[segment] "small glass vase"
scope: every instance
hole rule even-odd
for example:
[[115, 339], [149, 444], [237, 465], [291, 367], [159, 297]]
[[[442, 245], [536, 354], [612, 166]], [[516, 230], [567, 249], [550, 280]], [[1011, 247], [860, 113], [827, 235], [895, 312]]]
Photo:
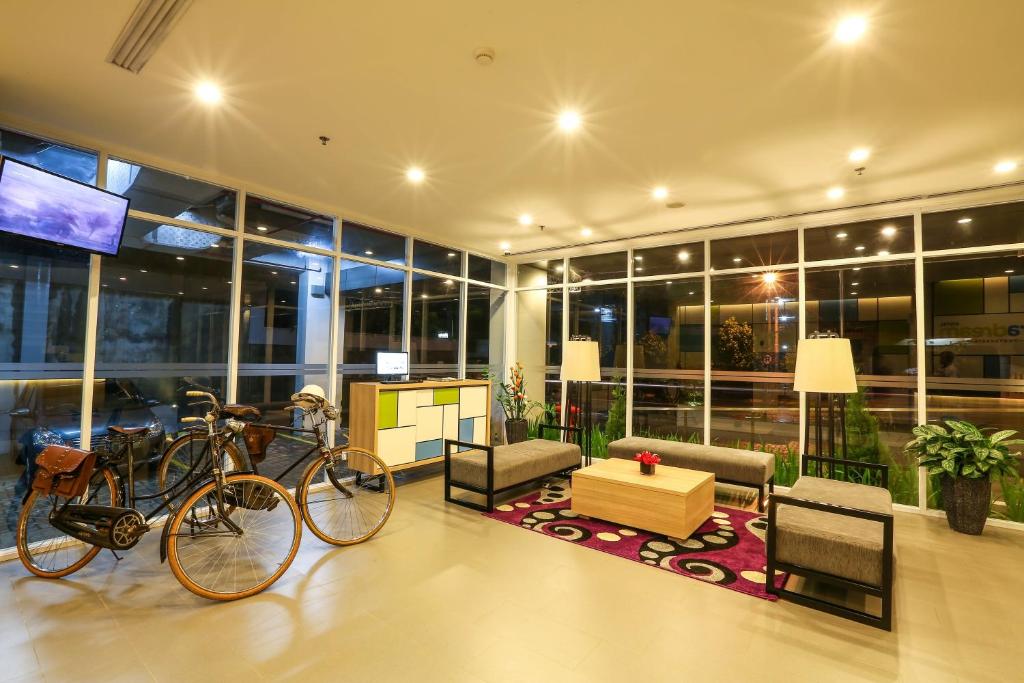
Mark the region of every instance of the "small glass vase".
[[641, 474], [646, 475], [654, 475], [655, 471], [656, 464], [652, 463], [648, 464], [641, 462], [640, 467]]

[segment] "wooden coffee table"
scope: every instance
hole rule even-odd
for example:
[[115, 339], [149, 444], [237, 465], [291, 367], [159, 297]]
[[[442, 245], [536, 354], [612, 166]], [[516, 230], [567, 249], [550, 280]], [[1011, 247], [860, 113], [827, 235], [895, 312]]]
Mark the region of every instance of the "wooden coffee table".
[[610, 458], [573, 472], [572, 478], [571, 510], [576, 513], [681, 539], [687, 538], [711, 516], [714, 509], [714, 474], [658, 464], [653, 475], [641, 475], [638, 462], [617, 458]]

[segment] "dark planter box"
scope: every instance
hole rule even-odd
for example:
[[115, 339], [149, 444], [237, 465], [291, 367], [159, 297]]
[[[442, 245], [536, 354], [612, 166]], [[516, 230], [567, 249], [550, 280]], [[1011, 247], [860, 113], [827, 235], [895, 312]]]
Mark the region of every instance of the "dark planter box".
[[991, 482], [989, 478], [973, 479], [943, 475], [940, 480], [944, 506], [950, 528], [961, 533], [979, 535], [983, 532], [989, 514], [991, 495]]
[[527, 440], [528, 432], [528, 423], [526, 419], [513, 419], [505, 421], [505, 426], [506, 444], [512, 444], [522, 442]]

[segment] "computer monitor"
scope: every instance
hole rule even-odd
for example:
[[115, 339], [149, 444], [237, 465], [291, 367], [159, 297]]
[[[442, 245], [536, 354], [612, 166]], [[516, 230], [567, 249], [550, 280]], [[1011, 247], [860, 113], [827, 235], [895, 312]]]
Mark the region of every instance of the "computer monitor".
[[392, 378], [408, 375], [409, 371], [409, 362], [408, 353], [404, 352], [377, 352], [376, 369], [377, 374]]

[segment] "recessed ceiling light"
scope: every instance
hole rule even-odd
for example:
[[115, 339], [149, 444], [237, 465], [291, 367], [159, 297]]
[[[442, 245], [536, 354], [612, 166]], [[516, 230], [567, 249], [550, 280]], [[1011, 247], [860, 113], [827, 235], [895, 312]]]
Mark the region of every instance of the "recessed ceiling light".
[[144, 269], [140, 269], [139, 273], [148, 273], [148, 270]]
[[887, 256], [891, 253], [887, 250], [881, 250], [877, 252], [878, 257], [879, 256]]
[[184, 261], [186, 259], [182, 256], [178, 256], [177, 255], [176, 260], [180, 261]]
[[[179, 291], [178, 294], [179, 296], [184, 295], [184, 292], [183, 291]], [[104, 286], [106, 286], [105, 284]]]
[[972, 222], [972, 218], [968, 217], [964, 217], [957, 220], [958, 225], [959, 224], [968, 224]]
[[867, 27], [867, 21], [864, 16], [846, 16], [837, 23], [834, 32], [835, 39], [843, 43], [849, 44], [857, 41], [866, 33]]
[[255, 229], [260, 232], [267, 232], [268, 228], [265, 226], [260, 225]]
[[457, 254], [454, 252], [448, 252], [447, 255], [448, 258], [452, 258], [456, 257]]
[[18, 269], [19, 267], [19, 265], [15, 264], [11, 264], [8, 266], [12, 269]]
[[446, 279], [444, 282], [445, 285], [449, 285], [449, 286], [454, 284], [452, 279]]
[[127, 278], [123, 276], [119, 277], [119, 280], [122, 281], [122, 282], [127, 280]]
[[1014, 269], [1008, 269], [1004, 271], [1006, 274], [1010, 274], [1014, 273]]
[[103, 282], [102, 287], [108, 287], [108, 284]]
[[997, 173], [1008, 173], [1013, 171], [1017, 169], [1018, 165], [1017, 161], [1009, 160], [1004, 160], [997, 163], [994, 167], [994, 171]]
[[293, 280], [294, 281], [290, 281], [290, 284], [294, 285], [298, 283], [297, 282]]
[[415, 184], [421, 183], [425, 178], [425, 172], [421, 168], [415, 166], [408, 168], [405, 175], [408, 181]]
[[740, 257], [735, 257], [731, 260], [735, 263], [737, 263], [737, 264], [742, 262], [742, 258]]
[[857, 296], [858, 294], [858, 292], [854, 291], [852, 291], [850, 292], [851, 296]]
[[643, 260], [643, 256], [642, 255], [638, 255], [633, 258], [637, 261], [641, 261]]
[[272, 275], [278, 275], [278, 272], [273, 270], [271, 271], [270, 271]]
[[851, 162], [859, 163], [868, 159], [870, 155], [870, 149], [862, 147], [853, 150], [849, 153], [848, 157]]
[[865, 250], [865, 246], [863, 245], [858, 245], [855, 247], [855, 251], [861, 251]]
[[208, 287], [202, 287], [202, 290], [207, 291], [208, 289]]
[[828, 189], [826, 194], [829, 199], [836, 200], [842, 198], [845, 194], [844, 188], [837, 186], [835, 186]]
[[636, 272], [641, 272], [643, 271], [643, 267], [641, 266], [636, 266], [635, 269]]
[[845, 232], [840, 232], [835, 235], [837, 239], [844, 239], [849, 235]]
[[592, 236], [593, 232], [591, 228], [587, 227], [583, 227], [580, 232], [583, 237], [588, 237]]
[[881, 230], [881, 234], [886, 237], [891, 237], [895, 235], [897, 231], [896, 227], [890, 225], [884, 226]]
[[422, 295], [421, 293], [421, 298], [424, 299], [425, 299], [429, 298], [428, 294], [424, 293]]
[[520, 225], [527, 226], [533, 224], [533, 216], [527, 213], [523, 213], [518, 217], [518, 221]]
[[501, 242], [498, 247], [504, 251], [505, 251], [509, 250], [511, 246], [509, 242]]
[[208, 81], [204, 81], [197, 84], [194, 90], [195, 96], [201, 101], [207, 104], [217, 104], [222, 100], [223, 96], [219, 87], [213, 83]]
[[773, 272], [765, 272], [762, 276], [763, 281], [767, 284], [774, 284], [777, 280], [777, 274]]
[[658, 200], [662, 200], [668, 197], [669, 193], [667, 188], [663, 186], [658, 186], [653, 189], [651, 193], [653, 198]]
[[563, 265], [559, 265], [555, 267], [555, 271], [559, 273], [565, 272], [564, 271], [564, 267]]
[[859, 284], [859, 282], [853, 282], [852, 281], [851, 286], [858, 286]]
[[365, 249], [364, 254], [368, 256], [371, 256], [375, 253], [371, 250], [366, 250]]
[[566, 132], [573, 132], [579, 129], [582, 121], [579, 113], [572, 110], [565, 110], [560, 113], [558, 119], [558, 124], [560, 129]]
[[685, 250], [681, 250], [677, 255], [679, 260], [683, 262], [689, 261], [691, 257], [689, 252]]
[[851, 269], [856, 272], [856, 271], [860, 271], [862, 269], [859, 267], [855, 267]]

